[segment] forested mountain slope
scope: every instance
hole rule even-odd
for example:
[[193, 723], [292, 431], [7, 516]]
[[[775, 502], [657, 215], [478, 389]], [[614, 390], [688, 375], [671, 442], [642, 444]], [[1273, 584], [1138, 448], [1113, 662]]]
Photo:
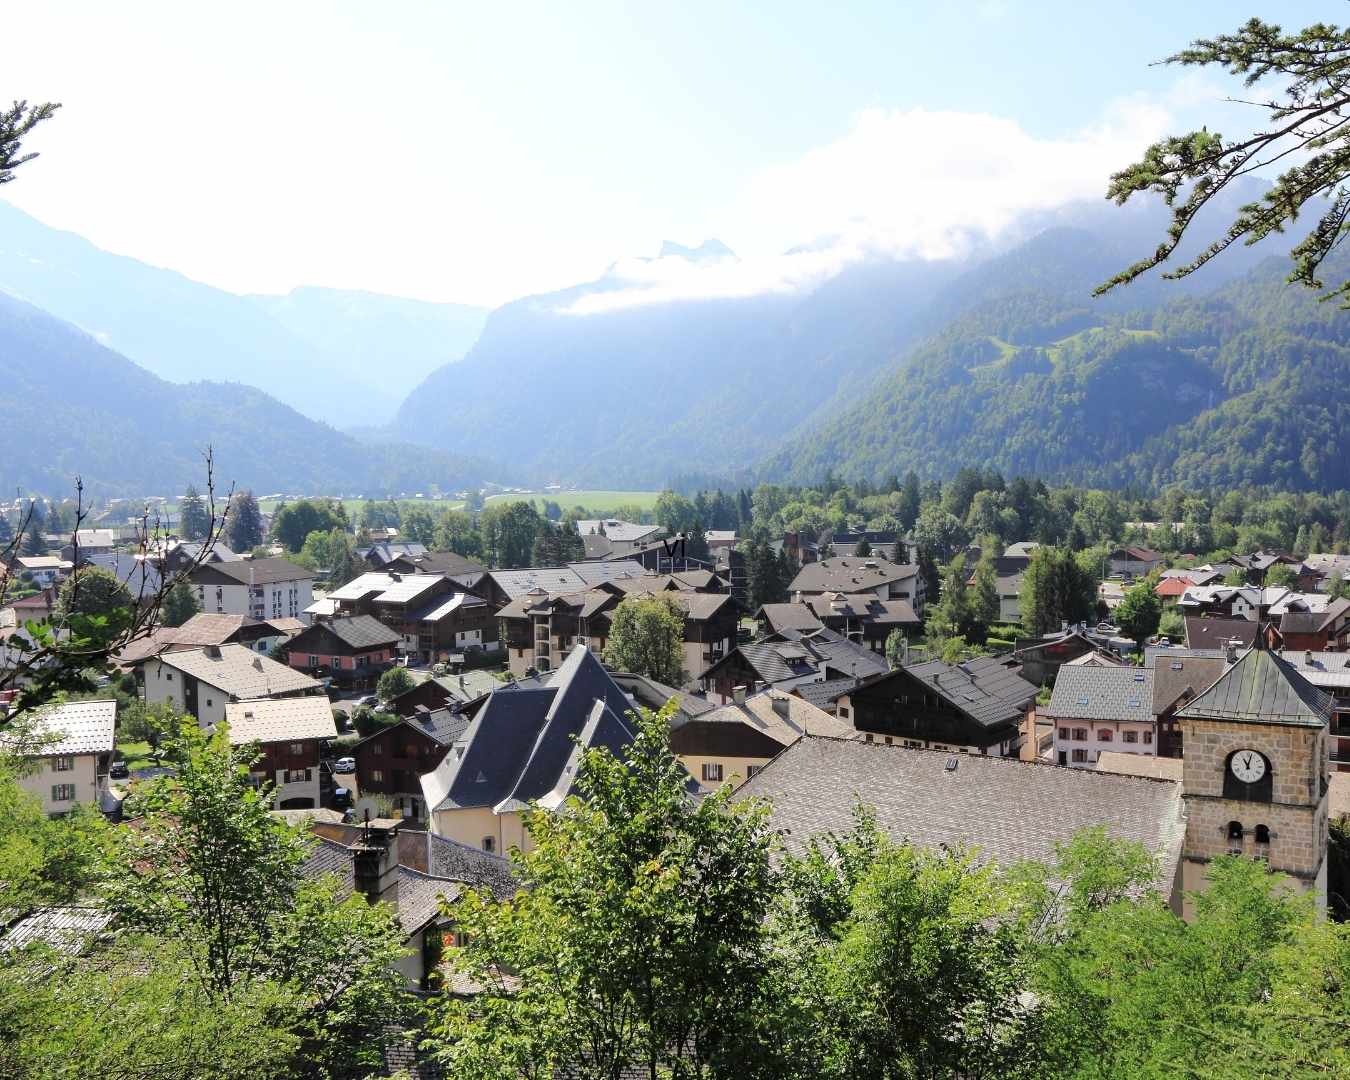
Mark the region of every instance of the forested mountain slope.
[[[1350, 314], [1285, 281], [1289, 262], [1275, 257], [1208, 294], [1186, 296], [1161, 306], [1116, 312], [1081, 300], [1059, 280], [1042, 289], [1028, 252], [1020, 252], [1007, 265], [1026, 284], [974, 307], [909, 356], [865, 400], [766, 459], [764, 477], [806, 481], [832, 468], [847, 478], [879, 478], [913, 468], [927, 476], [948, 476], [962, 464], [998, 467], [1006, 473], [1119, 486], [1136, 482], [1151, 487], [1175, 481], [1208, 488], [1252, 484], [1319, 490], [1350, 487], [1350, 455], [1343, 454], [1339, 437], [1350, 400]], [[1350, 260], [1339, 258], [1325, 270], [1332, 281], [1350, 272]]]
[[300, 414], [258, 390], [235, 383], [207, 382], [173, 384], [154, 376], [72, 326], [0, 292], [0, 422], [7, 433], [0, 482], [11, 494], [17, 487], [56, 495], [70, 491], [77, 473], [92, 492], [113, 495], [169, 494], [204, 480], [203, 451], [213, 445], [217, 484], [285, 491], [382, 494], [439, 487], [451, 491], [498, 475], [480, 462], [410, 447], [368, 446]]

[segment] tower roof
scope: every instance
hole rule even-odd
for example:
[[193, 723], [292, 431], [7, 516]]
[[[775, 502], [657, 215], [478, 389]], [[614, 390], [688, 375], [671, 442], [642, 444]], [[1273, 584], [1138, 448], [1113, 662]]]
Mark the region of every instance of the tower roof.
[[1327, 725], [1332, 711], [1332, 698], [1305, 679], [1294, 666], [1268, 650], [1254, 648], [1247, 651], [1205, 691], [1176, 714], [1183, 718], [1219, 719], [1261, 723], [1321, 727]]

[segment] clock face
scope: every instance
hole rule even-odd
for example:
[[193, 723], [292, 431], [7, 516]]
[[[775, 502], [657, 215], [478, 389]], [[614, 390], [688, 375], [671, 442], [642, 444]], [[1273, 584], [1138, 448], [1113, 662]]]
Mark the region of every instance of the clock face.
[[1230, 767], [1235, 778], [1244, 783], [1250, 784], [1255, 783], [1262, 779], [1266, 771], [1265, 759], [1257, 752], [1253, 750], [1239, 750], [1232, 757]]

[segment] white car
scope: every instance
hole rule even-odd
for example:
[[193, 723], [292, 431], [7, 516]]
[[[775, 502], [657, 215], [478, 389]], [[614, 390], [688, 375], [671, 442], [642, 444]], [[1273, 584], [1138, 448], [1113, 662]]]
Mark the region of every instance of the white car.
[[356, 771], [356, 763], [354, 757], [344, 757], [338, 759], [335, 764], [334, 768], [336, 773], [351, 773]]

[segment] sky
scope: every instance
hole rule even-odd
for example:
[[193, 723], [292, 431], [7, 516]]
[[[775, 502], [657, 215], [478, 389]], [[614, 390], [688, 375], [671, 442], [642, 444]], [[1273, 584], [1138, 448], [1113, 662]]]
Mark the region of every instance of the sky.
[[[1292, 27], [1350, 18], [1345, 3], [1136, 0], [1131, 4], [1042, 0], [858, 3], [486, 3], [238, 0], [228, 5], [66, 0], [8, 10], [0, 100], [60, 101], [64, 108], [30, 138], [41, 157], [20, 170], [2, 196], [35, 217], [119, 252], [231, 291], [282, 293], [297, 285], [323, 285], [487, 306], [592, 279], [614, 264], [629, 286], [582, 308], [803, 286], [872, 250], [936, 257], [955, 252], [969, 235], [996, 237], [1022, 211], [1103, 195], [1108, 175], [1161, 135], [1203, 125], [1236, 134], [1256, 117], [1223, 99], [1241, 89], [1231, 77], [1153, 64], [1195, 38], [1233, 29], [1252, 14]], [[647, 261], [667, 238], [692, 246], [716, 236], [740, 256], [693, 268], [678, 258]]]

